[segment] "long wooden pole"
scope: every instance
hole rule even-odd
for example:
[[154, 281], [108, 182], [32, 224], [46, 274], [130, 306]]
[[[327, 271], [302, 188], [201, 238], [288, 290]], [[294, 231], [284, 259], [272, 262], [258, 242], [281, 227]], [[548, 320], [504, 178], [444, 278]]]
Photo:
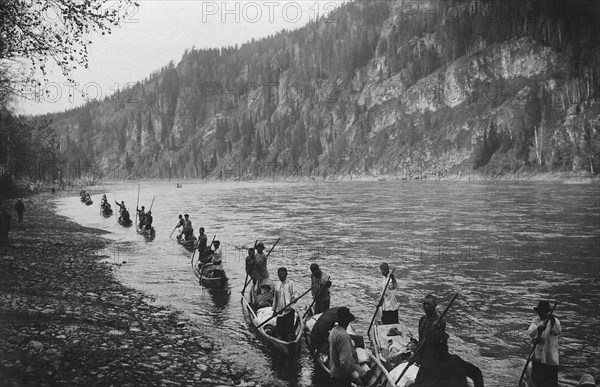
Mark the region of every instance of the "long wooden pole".
[[139, 196], [141, 184], [139, 184], [138, 187], [138, 191], [136, 203], [136, 219], [135, 223], [137, 229], [138, 226], [137, 222], [138, 214]]
[[395, 270], [395, 268], [393, 268], [391, 273], [388, 277], [387, 281], [381, 296], [376, 308], [375, 312], [373, 316], [367, 332], [367, 336], [369, 333], [373, 325], [379, 309], [383, 303], [384, 297], [393, 274]]
[[150, 212], [152, 208], [155, 198], [155, 196], [153, 196], [153, 197], [149, 211]]
[[[424, 339], [413, 353], [409, 359], [406, 366], [402, 372], [396, 380], [394, 384], [396, 385], [404, 375], [407, 371], [410, 366], [414, 363], [417, 355], [424, 346], [426, 339]], [[435, 327], [440, 323], [451, 306], [457, 297], [459, 293], [456, 293], [448, 304], [443, 312], [434, 324]]]
[[[523, 379], [526, 373], [527, 368], [530, 361], [534, 353], [537, 346], [537, 342], [535, 342], [531, 351], [526, 360], [526, 362], [523, 370], [518, 383], [518, 386], [520, 386]], [[552, 315], [558, 303], [556, 301], [553, 307], [548, 316]], [[545, 330], [549, 320], [551, 319], [547, 318], [544, 323], [543, 325]]]

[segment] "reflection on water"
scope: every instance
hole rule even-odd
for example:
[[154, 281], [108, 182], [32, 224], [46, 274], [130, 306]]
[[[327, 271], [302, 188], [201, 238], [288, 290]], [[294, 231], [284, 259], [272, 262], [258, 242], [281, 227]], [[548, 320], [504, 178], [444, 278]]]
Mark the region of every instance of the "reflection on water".
[[[416, 332], [424, 294], [438, 295], [441, 310], [456, 291], [460, 294], [447, 316], [451, 350], [482, 368], [488, 386], [514, 385], [531, 344], [524, 333], [534, 315], [532, 308], [541, 298], [559, 301], [556, 314], [564, 327], [560, 345], [561, 373], [577, 380], [582, 372], [600, 373], [597, 306], [600, 302], [600, 194], [597, 186], [538, 183], [439, 183], [356, 182], [310, 183], [189, 183], [177, 190], [175, 183], [143, 183], [139, 204], [156, 197], [152, 211], [157, 235], [152, 242], [115, 223], [114, 218], [102, 218], [93, 207], [82, 206], [77, 198], [60, 199], [59, 211], [84, 225], [109, 230], [116, 242], [105, 252], [114, 263], [123, 263], [116, 272], [122, 281], [155, 297], [157, 302], [177, 308], [213, 332], [222, 343], [222, 357], [235, 361], [242, 358], [262, 375], [264, 384], [277, 381], [298, 386], [325, 385], [304, 349], [296, 359], [286, 359], [270, 349], [250, 331], [242, 313], [239, 293], [245, 280], [244, 263], [247, 248], [260, 239], [269, 248], [278, 238], [282, 238], [268, 259], [273, 279], [279, 266], [286, 266], [300, 293], [309, 288], [309, 264], [316, 261], [332, 279], [332, 305], [348, 305], [356, 316], [355, 330], [365, 333], [377, 302], [380, 261], [387, 261], [395, 268], [400, 287], [398, 295], [402, 320]], [[192, 272], [189, 253], [169, 237], [179, 214], [189, 213], [196, 232], [200, 226], [221, 241], [229, 284], [225, 291], [203, 289]], [[117, 186], [119, 200], [124, 200], [130, 211], [136, 203], [137, 185]], [[304, 307], [311, 301], [307, 297], [299, 302]]]

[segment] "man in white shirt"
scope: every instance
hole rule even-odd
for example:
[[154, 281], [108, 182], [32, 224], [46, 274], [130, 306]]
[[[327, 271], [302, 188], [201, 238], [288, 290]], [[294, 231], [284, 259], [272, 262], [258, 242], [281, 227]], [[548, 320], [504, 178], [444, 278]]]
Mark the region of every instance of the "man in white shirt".
[[535, 385], [546, 387], [558, 387], [558, 367], [559, 363], [558, 350], [558, 337], [561, 333], [561, 326], [559, 320], [550, 314], [551, 310], [550, 305], [548, 301], [540, 301], [537, 307], [533, 308], [539, 316], [534, 318], [529, 327], [528, 333], [533, 340], [534, 345], [536, 345], [532, 363], [532, 378]]
[[[275, 285], [275, 292], [273, 306], [273, 315], [279, 314], [276, 320], [276, 333], [279, 338], [285, 341], [291, 341], [294, 336], [294, 331], [295, 311], [290, 305], [296, 300], [296, 296], [294, 288], [294, 282], [290, 279], [287, 278], [287, 269], [281, 266], [278, 270], [278, 276], [281, 282]], [[286, 308], [289, 304], [290, 306]]]
[[[380, 300], [382, 295], [385, 290], [385, 293], [381, 307], [382, 312], [381, 316], [382, 324], [396, 324], [399, 322], [398, 315], [398, 304], [395, 291], [397, 288], [397, 282], [393, 273], [389, 273], [389, 265], [384, 261], [380, 266], [382, 276], [380, 288]], [[388, 283], [388, 278], [389, 280], [389, 286]]]

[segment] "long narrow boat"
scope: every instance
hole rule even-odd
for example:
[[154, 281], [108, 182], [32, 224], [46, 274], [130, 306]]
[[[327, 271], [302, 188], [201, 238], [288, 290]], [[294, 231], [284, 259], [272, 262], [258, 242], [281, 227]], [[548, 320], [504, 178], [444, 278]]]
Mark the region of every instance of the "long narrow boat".
[[260, 328], [256, 328], [267, 318], [272, 316], [272, 308], [270, 307], [260, 309], [256, 311], [253, 309], [244, 295], [241, 296], [242, 309], [247, 311], [251, 329], [256, 332], [259, 337], [269, 345], [278, 351], [288, 355], [293, 355], [297, 353], [300, 346], [300, 342], [304, 328], [304, 323], [297, 307], [294, 307], [296, 319], [294, 326], [295, 328], [294, 339], [291, 341], [285, 341], [268, 334], [275, 331], [275, 318], [272, 319]]
[[[335, 325], [335, 316], [338, 308], [335, 307], [328, 310], [323, 313], [308, 317], [305, 322], [304, 334], [312, 358], [325, 377], [331, 378], [331, 374], [329, 366], [329, 355], [328, 351], [323, 352], [324, 348], [328, 348], [327, 337], [329, 330]], [[347, 331], [352, 337], [357, 346], [357, 353], [360, 365], [364, 369], [366, 373], [362, 380], [364, 386], [371, 387], [390, 387], [394, 386], [394, 380], [384, 366], [369, 350], [364, 348], [364, 341], [361, 336], [356, 336], [354, 331], [349, 324]], [[318, 324], [319, 326], [316, 331], [312, 332], [314, 327]], [[322, 332], [318, 331], [322, 328]]]
[[118, 219], [118, 223], [124, 227], [128, 227], [132, 226], [133, 222], [130, 218], [128, 218], [125, 220], [121, 215]]
[[197, 238], [194, 236], [192, 239], [188, 240], [184, 240], [184, 238], [182, 237], [177, 239], [178, 244], [182, 246], [187, 250], [191, 252], [193, 252], [195, 247], [197, 246]]
[[215, 276], [212, 267], [212, 263], [208, 263], [194, 267], [194, 272], [198, 279], [201, 285], [208, 288], [217, 289], [221, 289], [225, 288], [228, 279], [224, 271], [222, 276]]
[[[398, 323], [396, 324], [375, 324], [369, 334], [370, 339], [375, 357], [383, 364], [392, 377], [394, 381], [400, 376], [406, 367], [408, 359], [412, 353], [406, 349], [413, 336], [404, 324]], [[402, 387], [413, 384], [419, 369], [416, 364], [412, 364], [396, 385], [398, 387]]]
[[[531, 374], [531, 364], [529, 364], [527, 368], [526, 375], [526, 376], [519, 387], [540, 387], [542, 386], [538, 386], [533, 382]], [[559, 379], [558, 386], [559, 387], [574, 387], [579, 386], [579, 382], [571, 380]]]
[[155, 236], [155, 231], [154, 227], [150, 227], [152, 228], [148, 230], [144, 228], [140, 228], [136, 226], [136, 232], [141, 235], [143, 235], [147, 237], [151, 237]]

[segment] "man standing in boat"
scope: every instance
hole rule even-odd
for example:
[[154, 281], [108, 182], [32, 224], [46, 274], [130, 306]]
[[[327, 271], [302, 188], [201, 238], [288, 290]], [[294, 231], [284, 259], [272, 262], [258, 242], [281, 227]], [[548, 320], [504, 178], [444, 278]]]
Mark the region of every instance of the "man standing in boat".
[[207, 237], [205, 233], [205, 229], [202, 227], [199, 228], [198, 246], [199, 260], [199, 264], [204, 263], [205, 254], [207, 249]]
[[151, 230], [152, 228], [153, 216], [152, 218], [151, 211], [150, 211], [145, 215], [144, 220], [145, 230]]
[[[384, 291], [383, 303], [381, 307], [382, 313], [381, 318], [382, 324], [396, 324], [399, 322], [398, 313], [398, 309], [399, 305], [396, 299], [397, 282], [394, 274], [389, 272], [389, 265], [384, 261], [380, 266], [382, 276], [380, 290], [380, 299]], [[389, 278], [389, 284], [387, 283]]]
[[267, 266], [267, 256], [264, 252], [265, 247], [263, 243], [259, 242], [256, 246], [256, 252], [257, 250], [255, 261], [255, 272], [256, 282], [254, 290], [256, 294], [260, 293], [260, 287], [263, 283], [269, 279], [269, 274]]
[[355, 320], [355, 316], [351, 313], [347, 307], [339, 307], [336, 313], [337, 321], [338, 325], [333, 328], [329, 334], [329, 357], [331, 377], [334, 382], [336, 387], [351, 387], [353, 380], [358, 382], [360, 377], [364, 375], [364, 370], [359, 366], [357, 353], [350, 336], [347, 332], [348, 324]]
[[252, 285], [250, 289], [250, 298], [251, 302], [254, 302], [254, 296], [255, 296], [254, 292], [256, 285], [256, 262], [255, 249], [252, 247], [248, 249], [248, 254], [245, 260], [245, 269], [247, 276], [251, 278], [252, 282]]
[[[176, 224], [175, 229], [177, 229], [184, 226], [184, 222], [183, 215], [179, 214], [178, 218], [179, 218], [177, 225]], [[178, 241], [180, 238], [181, 240], [182, 234], [183, 236], [183, 231], [181, 231], [177, 236]]]
[[140, 228], [141, 229], [145, 223], [145, 215], [146, 215], [144, 206], [142, 206], [139, 210], [136, 206], [136, 210], [138, 213], [139, 221], [138, 228]]
[[189, 220], [189, 214], [185, 214], [184, 216], [182, 233], [184, 237], [184, 240], [188, 241], [192, 239], [193, 237], [193, 229], [191, 220]]
[[216, 240], [213, 243], [215, 247], [215, 249], [212, 255], [212, 260], [211, 260], [214, 277], [222, 277], [224, 273], [223, 271], [222, 258], [222, 251], [220, 248], [220, 241]]
[[550, 387], [554, 387], [558, 386], [558, 367], [559, 363], [558, 346], [558, 337], [561, 333], [561, 328], [560, 321], [550, 313], [551, 309], [550, 305], [548, 301], [540, 301], [537, 307], [532, 308], [538, 315], [531, 323], [527, 332], [533, 340], [536, 345], [532, 363], [532, 379], [536, 386]]
[[311, 283], [313, 300], [315, 301], [314, 306], [314, 315], [321, 313], [330, 308], [330, 293], [329, 289], [331, 286], [331, 281], [329, 280], [329, 276], [325, 275], [316, 263], [312, 263], [310, 266], [311, 276]]
[[436, 324], [439, 318], [439, 314], [436, 310], [437, 304], [437, 300], [435, 296], [428, 294], [423, 301], [423, 308], [425, 315], [420, 318], [419, 323], [418, 332], [419, 338], [419, 342], [422, 342], [424, 338], [426, 333], [436, 330], [441, 334], [445, 333], [445, 324], [444, 320], [440, 321]]
[[278, 276], [281, 282], [275, 286], [275, 290], [273, 306], [273, 315], [278, 315], [276, 321], [276, 334], [279, 339], [286, 341], [292, 341], [294, 334], [295, 311], [290, 305], [296, 300], [296, 296], [294, 288], [294, 282], [286, 277], [288, 273], [286, 267], [280, 267], [278, 270]]

